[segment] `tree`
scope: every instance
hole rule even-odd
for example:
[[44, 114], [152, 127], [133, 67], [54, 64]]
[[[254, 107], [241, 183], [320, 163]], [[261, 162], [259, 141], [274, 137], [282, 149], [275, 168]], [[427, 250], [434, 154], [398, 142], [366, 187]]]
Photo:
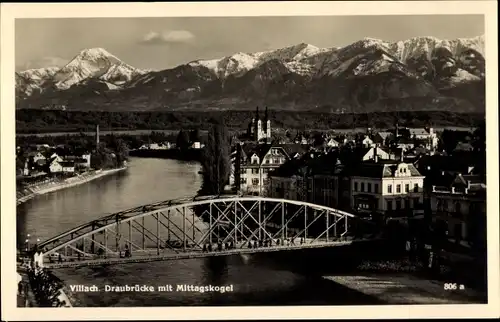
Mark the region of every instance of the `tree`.
[[472, 145], [473, 145], [475, 151], [478, 152], [484, 153], [486, 149], [486, 127], [485, 120], [484, 120], [479, 123], [478, 127], [474, 130], [473, 135]]
[[111, 150], [115, 153], [117, 166], [121, 166], [128, 158], [129, 153], [129, 149], [127, 145], [124, 140], [113, 135], [110, 136], [108, 147]]
[[180, 130], [177, 137], [176, 142], [177, 148], [184, 150], [188, 148], [189, 146], [189, 139], [188, 135], [185, 131], [181, 130]]
[[315, 132], [313, 136], [314, 141], [313, 144], [316, 147], [320, 147], [324, 145], [325, 143], [325, 138], [322, 133], [318, 132]]
[[200, 195], [218, 195], [224, 192], [224, 186], [228, 183], [230, 172], [230, 160], [229, 158], [230, 150], [228, 130], [222, 120], [216, 120], [213, 123], [209, 132], [207, 143], [202, 153], [203, 180], [202, 187], [200, 191]]

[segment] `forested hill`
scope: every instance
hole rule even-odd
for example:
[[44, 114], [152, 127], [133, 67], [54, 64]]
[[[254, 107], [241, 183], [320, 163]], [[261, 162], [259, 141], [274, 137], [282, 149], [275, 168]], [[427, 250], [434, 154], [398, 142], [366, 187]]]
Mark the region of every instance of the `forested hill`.
[[[168, 130], [191, 129], [208, 130], [209, 120], [222, 116], [229, 129], [240, 130], [246, 129], [250, 120], [255, 115], [255, 111], [229, 111], [207, 112], [186, 111], [166, 112], [117, 112], [83, 111], [37, 110], [23, 109], [16, 111], [16, 133], [82, 132], [95, 130], [95, 125], [99, 124], [101, 130]], [[397, 122], [402, 126], [421, 127], [427, 126], [442, 127], [446, 126], [465, 127], [472, 127], [477, 125], [479, 121], [484, 121], [485, 115], [481, 113], [458, 113], [441, 111], [391, 112], [386, 112], [363, 114], [344, 114], [284, 111], [270, 110], [269, 115], [273, 128], [320, 130], [333, 129], [344, 129], [370, 127], [375, 128], [390, 128]]]

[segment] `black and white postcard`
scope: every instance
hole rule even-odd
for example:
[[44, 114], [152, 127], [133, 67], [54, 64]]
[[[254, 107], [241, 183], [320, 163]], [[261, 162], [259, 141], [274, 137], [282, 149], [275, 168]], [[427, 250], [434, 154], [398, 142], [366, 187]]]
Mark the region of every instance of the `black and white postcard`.
[[[354, 2], [154, 3], [2, 4], [2, 159], [2, 319], [145, 318], [202, 318], [385, 317], [498, 316], [498, 127], [496, 3], [490, 1]], [[118, 308], [124, 311], [95, 309]]]

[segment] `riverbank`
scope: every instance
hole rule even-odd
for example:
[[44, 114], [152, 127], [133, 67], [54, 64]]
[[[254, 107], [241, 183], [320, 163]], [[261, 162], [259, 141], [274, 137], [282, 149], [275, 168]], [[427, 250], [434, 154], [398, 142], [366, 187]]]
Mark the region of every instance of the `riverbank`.
[[51, 182], [33, 186], [25, 189], [17, 195], [17, 199], [16, 203], [19, 205], [33, 198], [38, 195], [44, 194], [63, 189], [79, 185], [99, 178], [105, 176], [113, 174], [127, 169], [127, 167], [123, 167], [121, 168], [105, 170], [98, 170], [93, 173], [89, 174], [83, 174], [63, 180], [58, 182], [54, 181]]

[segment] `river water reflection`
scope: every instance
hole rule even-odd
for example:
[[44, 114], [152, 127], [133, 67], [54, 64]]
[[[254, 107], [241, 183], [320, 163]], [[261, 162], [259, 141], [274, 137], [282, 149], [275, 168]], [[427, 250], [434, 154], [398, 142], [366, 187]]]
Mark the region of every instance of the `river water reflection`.
[[[320, 277], [305, 276], [283, 269], [268, 265], [256, 257], [240, 256], [118, 265], [104, 267], [57, 270], [56, 274], [69, 285], [97, 285], [101, 291], [94, 293], [80, 293], [72, 292], [71, 296], [77, 306], [161, 306], [194, 305], [257, 305], [338, 304], [375, 303], [370, 299], [362, 297]], [[28, 233], [32, 242], [38, 238], [43, 240], [78, 225], [114, 212], [149, 203], [195, 195], [201, 185], [200, 164], [173, 160], [132, 158], [128, 171], [95, 180], [86, 184], [36, 197], [18, 207], [17, 222], [18, 245], [22, 248]], [[233, 285], [233, 293], [157, 292], [158, 286], [176, 284], [203, 285]], [[152, 285], [156, 291], [152, 292], [104, 292], [105, 285], [115, 286], [132, 285]]]

